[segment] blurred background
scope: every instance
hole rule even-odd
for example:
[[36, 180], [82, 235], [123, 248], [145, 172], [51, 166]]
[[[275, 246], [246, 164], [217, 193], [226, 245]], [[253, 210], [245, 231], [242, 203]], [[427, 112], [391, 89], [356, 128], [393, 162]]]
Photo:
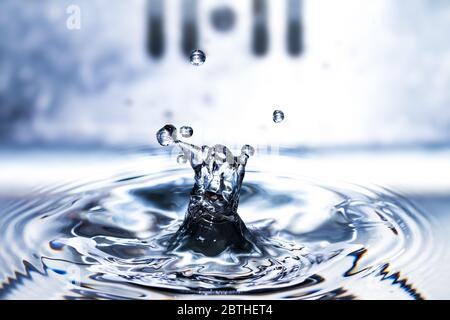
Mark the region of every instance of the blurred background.
[[[154, 132], [166, 122], [194, 127], [195, 135], [208, 143], [220, 141], [224, 143], [277, 143], [290, 146], [383, 145], [446, 144], [450, 137], [450, 3], [445, 0], [373, 0], [363, 3], [357, 0], [246, 0], [242, 1], [220, 0], [53, 0], [31, 1], [3, 0], [0, 5], [0, 138], [3, 144], [22, 145], [101, 145], [116, 146], [155, 143]], [[197, 69], [189, 64], [189, 52], [198, 47], [207, 54], [207, 62]], [[273, 109], [282, 109], [287, 116], [282, 130], [274, 130], [271, 116]]]
[[[446, 0], [172, 0], [1, 0], [0, 6], [0, 210], [6, 203], [30, 198], [35, 187], [94, 175], [109, 174], [132, 167], [136, 160], [133, 150], [157, 147], [155, 132], [165, 124], [190, 125], [194, 130], [193, 142], [197, 144], [224, 144], [238, 146], [248, 143], [261, 148], [270, 145], [290, 156], [301, 157], [300, 167], [287, 168], [313, 177], [348, 181], [365, 185], [377, 184], [401, 191], [429, 216], [436, 219], [436, 236], [447, 239], [450, 214], [450, 2]], [[437, 275], [447, 274], [450, 254], [440, 252], [443, 263], [434, 268], [433, 297], [448, 297], [448, 286]], [[206, 64], [196, 67], [189, 64], [189, 54], [194, 49], [202, 49], [206, 55]], [[275, 109], [283, 110], [286, 118], [282, 123], [273, 124], [272, 113]]]

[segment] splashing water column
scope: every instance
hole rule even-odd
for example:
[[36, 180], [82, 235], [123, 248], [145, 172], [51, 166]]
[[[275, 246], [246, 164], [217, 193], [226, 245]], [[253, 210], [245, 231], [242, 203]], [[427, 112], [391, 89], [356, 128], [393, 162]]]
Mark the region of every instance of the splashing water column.
[[240, 252], [262, 252], [257, 246], [254, 238], [237, 213], [240, 191], [245, 173], [245, 168], [248, 158], [254, 154], [254, 150], [250, 145], [245, 145], [240, 156], [234, 156], [228, 148], [222, 145], [216, 145], [212, 147], [205, 146], [201, 147], [185, 143], [177, 138], [177, 129], [172, 125], [166, 125], [157, 132], [157, 141], [163, 146], [174, 144], [180, 148], [185, 158], [189, 160], [195, 174], [195, 183], [191, 195], [187, 213], [184, 221], [177, 233], [171, 239], [169, 244], [170, 250], [192, 250], [208, 256], [216, 256], [225, 252], [235, 253]]

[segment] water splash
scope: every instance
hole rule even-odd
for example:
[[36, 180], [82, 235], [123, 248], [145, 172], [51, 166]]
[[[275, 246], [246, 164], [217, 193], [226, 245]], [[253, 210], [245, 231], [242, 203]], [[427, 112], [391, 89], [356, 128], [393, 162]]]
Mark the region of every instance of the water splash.
[[[248, 230], [265, 252], [246, 250], [234, 253], [226, 250], [217, 256], [209, 256], [188, 248], [168, 247], [181, 228], [186, 217], [192, 189], [192, 170], [171, 162], [169, 156], [155, 151], [149, 159], [147, 152], [143, 153], [140, 161], [130, 161], [127, 157], [128, 167], [120, 172], [115, 171], [83, 181], [63, 183], [38, 190], [29, 198], [3, 206], [0, 218], [0, 242], [7, 244], [0, 251], [0, 298], [52, 298], [78, 299], [83, 298], [125, 298], [140, 299], [171, 298], [200, 293], [204, 297], [220, 295], [243, 298], [268, 298], [317, 299], [350, 298], [417, 299], [428, 296], [421, 292], [426, 281], [423, 270], [438, 262], [436, 252], [446, 241], [434, 241], [426, 216], [403, 198], [385, 189], [370, 189], [348, 184], [327, 184], [304, 177], [293, 169], [288, 176], [279, 173], [281, 167], [298, 168], [302, 162], [291, 154], [284, 157], [260, 156], [251, 159], [251, 170], [246, 171], [246, 182], [241, 185], [238, 211]], [[160, 135], [166, 143], [171, 137]]]
[[164, 147], [174, 143], [183, 153], [184, 158], [188, 159], [195, 173], [195, 183], [192, 190], [187, 214], [183, 224], [174, 237], [170, 240], [169, 248], [179, 250], [192, 250], [208, 256], [216, 256], [226, 251], [234, 254], [242, 252], [250, 253], [254, 251], [261, 253], [263, 250], [257, 246], [256, 240], [247, 228], [237, 213], [240, 192], [245, 173], [245, 168], [248, 158], [254, 154], [254, 149], [248, 145], [242, 146], [242, 153], [236, 157], [226, 146], [220, 145], [199, 147], [182, 141], [177, 138], [177, 129], [172, 125], [166, 125], [156, 133], [158, 142]]
[[[252, 158], [252, 171], [247, 172], [247, 183], [243, 184], [247, 161], [256, 151], [249, 145], [243, 145], [240, 155], [234, 156], [226, 146], [201, 147], [181, 141], [174, 125], [167, 125], [155, 134], [161, 146], [175, 146], [194, 171], [194, 187], [192, 187], [192, 170], [170, 164], [169, 157], [156, 154], [141, 167], [131, 164], [133, 170], [90, 181], [64, 184], [40, 190], [30, 198], [2, 208], [3, 213], [0, 217], [0, 242], [9, 244], [0, 249], [0, 298], [8, 299], [27, 298], [112, 298], [151, 299], [193, 294], [252, 297], [323, 299], [346, 298], [422, 299], [424, 295], [414, 282], [436, 257], [429, 248], [437, 249], [426, 217], [405, 199], [385, 189], [374, 190], [352, 185], [329, 185], [299, 176], [294, 169], [288, 176], [271, 173], [268, 167], [279, 168], [287, 165], [284, 158], [264, 156]], [[296, 169], [299, 165], [291, 155], [288, 167]]]

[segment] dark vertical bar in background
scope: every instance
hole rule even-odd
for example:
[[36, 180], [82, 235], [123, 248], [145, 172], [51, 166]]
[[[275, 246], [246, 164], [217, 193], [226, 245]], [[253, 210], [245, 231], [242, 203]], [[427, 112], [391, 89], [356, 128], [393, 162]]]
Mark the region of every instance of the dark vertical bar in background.
[[299, 56], [303, 51], [303, 36], [302, 13], [302, 0], [288, 0], [287, 11], [288, 9], [287, 16], [288, 16], [287, 23], [287, 49], [289, 54], [293, 56]]
[[182, 51], [184, 55], [189, 56], [193, 50], [198, 48], [198, 40], [199, 36], [198, 23], [198, 15], [197, 11], [198, 7], [198, 0], [182, 0], [182, 6], [181, 10], [182, 20], [182, 37], [181, 41]]
[[147, 13], [148, 17], [147, 24], [147, 50], [150, 56], [154, 58], [160, 58], [164, 53], [165, 46], [164, 29], [164, 0], [147, 0]]
[[254, 54], [258, 56], [262, 56], [266, 54], [268, 50], [269, 35], [268, 34], [268, 23], [267, 4], [267, 0], [253, 0], [253, 18], [252, 41], [252, 50]]

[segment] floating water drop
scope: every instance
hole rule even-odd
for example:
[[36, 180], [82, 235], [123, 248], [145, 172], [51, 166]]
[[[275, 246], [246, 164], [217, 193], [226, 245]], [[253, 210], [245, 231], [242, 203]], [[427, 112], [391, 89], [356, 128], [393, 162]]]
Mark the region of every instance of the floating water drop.
[[174, 143], [177, 139], [177, 129], [172, 125], [166, 125], [158, 131], [156, 135], [158, 143], [162, 146], [168, 146]]
[[206, 59], [206, 56], [204, 52], [198, 49], [191, 51], [190, 59], [190, 63], [195, 66], [199, 66], [204, 64]]
[[181, 155], [178, 155], [177, 159], [177, 163], [181, 164], [185, 164], [187, 161], [187, 160], [184, 154], [179, 154]]
[[191, 137], [193, 135], [193, 131], [192, 127], [188, 126], [183, 126], [180, 128], [180, 132], [182, 136], [182, 137], [187, 138]]
[[285, 116], [283, 111], [279, 110], [275, 110], [273, 113], [273, 120], [275, 123], [279, 123], [283, 121]]
[[244, 145], [241, 150], [242, 153], [250, 157], [254, 155], [255, 151], [255, 150], [252, 146], [248, 145]]

